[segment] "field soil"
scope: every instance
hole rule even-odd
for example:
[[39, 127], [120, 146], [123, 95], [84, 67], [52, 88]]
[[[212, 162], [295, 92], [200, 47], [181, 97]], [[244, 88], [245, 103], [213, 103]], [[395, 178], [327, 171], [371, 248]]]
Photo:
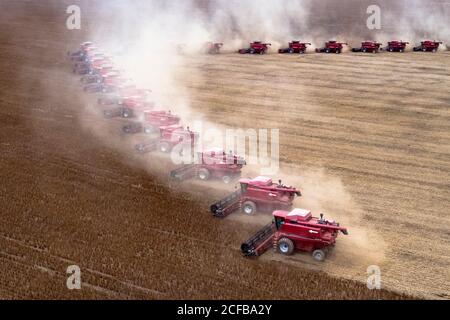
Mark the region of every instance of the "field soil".
[[[1, 1], [0, 6], [0, 231], [0, 299], [21, 298], [52, 299], [130, 299], [357, 299], [450, 298], [450, 93], [450, 53], [444, 51], [436, 54], [408, 53], [400, 54], [282, 55], [250, 56], [227, 53], [210, 57], [186, 56], [187, 63], [176, 71], [177, 80], [186, 90], [179, 94], [191, 100], [190, 112], [222, 127], [280, 129], [280, 176], [287, 183], [301, 187], [303, 194], [296, 204], [336, 219], [349, 228], [350, 235], [341, 237], [334, 253], [324, 264], [315, 263], [308, 254], [300, 253], [288, 258], [270, 252], [259, 259], [244, 259], [239, 252], [240, 243], [270, 220], [270, 214], [247, 218], [238, 213], [223, 220], [214, 219], [209, 212], [209, 204], [234, 188], [200, 184], [174, 185], [167, 182], [168, 162], [156, 155], [137, 156], [133, 151], [133, 144], [139, 137], [126, 137], [120, 133], [121, 120], [104, 120], [96, 106], [95, 98], [81, 91], [79, 78], [71, 73], [65, 52], [85, 40], [84, 31], [72, 32], [65, 29], [65, 3], [61, 1]], [[79, 265], [82, 272], [83, 290], [68, 290], [66, 269], [69, 265]], [[373, 265], [381, 268], [382, 290], [366, 289], [367, 268]], [[253, 175], [257, 170], [247, 167], [245, 175]]]

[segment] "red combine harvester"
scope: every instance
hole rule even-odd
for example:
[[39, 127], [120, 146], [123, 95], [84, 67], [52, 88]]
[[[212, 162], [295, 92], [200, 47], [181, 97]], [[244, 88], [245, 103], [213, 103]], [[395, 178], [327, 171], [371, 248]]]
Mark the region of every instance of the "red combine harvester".
[[182, 43], [183, 44], [176, 44], [174, 45], [176, 53], [179, 55], [183, 55], [185, 54], [186, 44]]
[[146, 89], [139, 89], [134, 85], [128, 85], [130, 86], [125, 86], [116, 91], [112, 93], [103, 95], [104, 96], [99, 97], [97, 101], [99, 105], [112, 105], [117, 104], [121, 105], [126, 98], [133, 97], [140, 97], [143, 99], [147, 99], [148, 95], [151, 91]]
[[399, 40], [395, 40], [388, 42], [388, 46], [386, 48], [387, 51], [392, 52], [398, 52], [402, 53], [405, 51], [406, 47], [409, 43], [410, 42], [406, 42]]
[[144, 123], [138, 122], [131, 123], [123, 126], [123, 132], [132, 134], [142, 132], [149, 134], [157, 130], [161, 127], [166, 127], [180, 124], [180, 117], [171, 113], [171, 111], [148, 111], [144, 113]]
[[83, 61], [82, 62], [78, 62], [73, 65], [72, 72], [75, 74], [80, 75], [84, 75], [89, 74], [91, 70], [91, 66], [90, 63]]
[[439, 42], [428, 40], [426, 40], [421, 42], [421, 45], [417, 46], [413, 48], [414, 51], [431, 52], [436, 53], [441, 43], [443, 42]]
[[211, 54], [219, 54], [221, 49], [223, 45], [223, 43], [221, 43], [207, 42], [205, 45], [205, 49], [206, 53]]
[[107, 68], [109, 69], [105, 69], [105, 74], [104, 76], [97, 74], [101, 80], [101, 81], [88, 84], [83, 87], [83, 90], [87, 92], [94, 93], [99, 92], [108, 93], [117, 91], [120, 87], [124, 86], [131, 85], [130, 80], [122, 76], [123, 75], [114, 71], [116, 70]]
[[265, 177], [258, 177], [254, 179], [243, 179], [239, 180], [241, 188], [240, 190], [236, 191], [225, 198], [211, 205], [210, 209], [214, 216], [219, 217], [224, 217], [241, 208], [245, 214], [251, 215], [258, 211], [256, 210], [270, 212], [276, 209], [284, 209], [288, 210], [292, 207], [295, 196], [301, 196], [301, 192], [293, 187], [283, 185], [280, 180], [278, 184], [272, 182], [272, 179]]
[[91, 69], [91, 74], [96, 75], [94, 74], [104, 75], [108, 73], [114, 72], [119, 73], [119, 70], [115, 68], [115, 67], [112, 63], [108, 62], [107, 63], [97, 64], [98, 65], [93, 65]]
[[373, 53], [377, 53], [382, 50], [381, 45], [382, 47], [382, 43], [380, 43], [372, 41], [365, 41], [361, 43], [361, 47], [359, 48], [352, 48], [352, 52], [360, 52], [367, 53], [365, 52]]
[[336, 222], [323, 219], [323, 214], [320, 214], [320, 218], [313, 217], [311, 211], [302, 209], [295, 209], [290, 212], [286, 211], [273, 211], [274, 220], [271, 224], [267, 225], [248, 240], [241, 245], [241, 250], [244, 256], [249, 257], [256, 257], [261, 255], [271, 247], [280, 253], [286, 255], [291, 255], [295, 250], [311, 252], [314, 259], [318, 261], [323, 261], [334, 246], [339, 232], [348, 235], [347, 228], [342, 227]]
[[144, 114], [154, 108], [154, 104], [150, 101], [146, 99], [146, 96], [142, 95], [136, 95], [132, 96], [126, 96], [121, 99], [118, 107], [106, 110], [104, 110], [104, 116], [107, 118], [120, 117], [127, 118], [139, 116]]
[[346, 43], [342, 43], [335, 41], [329, 41], [325, 43], [325, 47], [321, 48], [316, 48], [316, 52], [319, 53], [334, 53], [339, 54], [342, 52], [344, 44], [345, 45], [349, 45]]
[[115, 77], [108, 77], [103, 81], [103, 85], [101, 91], [103, 93], [116, 93], [133, 88], [137, 88], [133, 82], [130, 78], [126, 78], [122, 76], [117, 76]]
[[238, 52], [238, 53], [243, 54], [261, 54], [261, 55], [266, 53], [271, 45], [270, 43], [263, 43], [259, 41], [257, 41], [250, 43], [250, 48], [240, 49]]
[[116, 83], [120, 81], [125, 81], [123, 74], [112, 66], [108, 65], [100, 69], [96, 73], [85, 75], [79, 80], [86, 85], [82, 89], [87, 92], [102, 92], [107, 85], [112, 83]]
[[278, 51], [281, 54], [286, 54], [284, 53], [295, 54], [293, 53], [303, 54], [306, 52], [308, 44], [309, 45], [311, 45], [311, 43], [305, 43], [298, 41], [293, 41], [289, 43], [289, 47], [287, 48], [283, 48]]
[[147, 143], [136, 144], [135, 149], [140, 153], [145, 153], [154, 151], [159, 149], [159, 151], [165, 153], [169, 153], [173, 148], [175, 146], [181, 143], [184, 144], [190, 144], [191, 149], [193, 149], [199, 138], [199, 134], [190, 130], [188, 126], [185, 130], [181, 125], [171, 125], [173, 126], [160, 127], [160, 133], [159, 137], [150, 141]]
[[211, 178], [216, 178], [221, 179], [224, 183], [228, 184], [234, 179], [240, 177], [242, 168], [246, 162], [243, 158], [230, 152], [228, 155], [224, 150], [215, 149], [198, 153], [199, 163], [185, 165], [171, 171], [169, 177], [173, 180], [181, 181], [195, 177], [201, 180], [205, 181]]
[[89, 50], [92, 50], [90, 49], [95, 47], [94, 46], [92, 42], [83, 42], [85, 43], [81, 43], [79, 48], [78, 50], [74, 52], [70, 52], [70, 51], [67, 53], [70, 57], [72, 61], [80, 61], [80, 59], [84, 58], [84, 57]]
[[81, 77], [80, 82], [84, 84], [103, 83], [107, 78], [114, 77], [121, 77], [122, 73], [118, 70], [114, 69], [110, 70], [104, 69], [105, 70], [101, 70], [101, 72], [96, 74], [88, 74]]
[[93, 60], [83, 60], [79, 62], [74, 63], [73, 66], [73, 70], [72, 68], [73, 73], [83, 75], [87, 74], [91, 74], [93, 73], [95, 68], [100, 68], [105, 65], [109, 65], [112, 64], [112, 60], [109, 57], [105, 56], [100, 56], [102, 57], [98, 57], [91, 59]]

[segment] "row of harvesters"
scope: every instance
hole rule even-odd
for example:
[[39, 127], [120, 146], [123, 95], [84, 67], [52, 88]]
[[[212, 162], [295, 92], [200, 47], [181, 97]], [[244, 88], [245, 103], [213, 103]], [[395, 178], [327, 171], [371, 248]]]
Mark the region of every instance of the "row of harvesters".
[[[134, 145], [138, 153], [146, 153], [157, 151], [164, 153], [170, 153], [175, 146], [181, 146], [181, 153], [186, 145], [192, 150], [199, 140], [199, 134], [181, 125], [181, 118], [169, 110], [154, 110], [154, 104], [151, 99], [151, 90], [137, 88], [130, 80], [123, 77], [117, 77], [110, 74], [114, 68], [111, 58], [102, 58], [107, 56], [102, 53], [90, 41], [82, 44], [77, 52], [70, 54], [74, 72], [82, 76], [81, 80], [84, 85], [84, 91], [94, 93], [103, 93], [97, 100], [97, 104], [108, 108], [102, 112], [106, 118], [120, 117], [125, 118], [137, 118], [141, 120], [127, 123], [122, 126], [123, 132], [127, 134], [145, 133], [146, 137], [144, 142]], [[220, 179], [225, 183], [229, 183], [233, 180], [239, 178], [245, 162], [240, 156], [218, 150], [208, 150], [198, 153], [195, 164], [182, 166], [174, 170], [170, 174], [171, 179], [180, 181], [195, 177], [203, 181], [216, 178]], [[221, 44], [212, 43], [210, 50], [220, 50]], [[111, 72], [105, 72], [106, 68]]]
[[[376, 53], [383, 50], [381, 43], [370, 41], [366, 41], [362, 43], [361, 48], [353, 48], [352, 51], [355, 52], [367, 52]], [[436, 53], [438, 49], [442, 42], [439, 42], [427, 40], [426, 41], [422, 41], [420, 45], [413, 48], [413, 51], [430, 52]], [[389, 52], [405, 52], [407, 46], [409, 42], [395, 40], [389, 42], [385, 50]]]
[[[382, 43], [374, 41], [366, 41], [362, 42], [360, 47], [351, 48], [351, 52], [377, 53], [384, 50], [390, 52], [405, 52], [406, 48], [409, 43], [399, 40], [393, 40], [388, 42], [388, 45], [384, 48], [382, 48]], [[311, 43], [296, 40], [289, 42], [288, 47], [282, 48], [278, 50], [278, 53], [283, 54], [305, 54], [309, 45], [310, 47]], [[237, 53], [244, 54], [266, 54], [272, 44], [259, 41], [251, 42], [248, 48], [239, 49]], [[344, 46], [348, 46], [348, 43], [340, 42], [334, 40], [330, 40], [322, 47], [314, 49], [316, 53], [334, 53], [339, 54], [343, 52]], [[419, 46], [413, 47], [413, 51], [430, 52], [436, 52], [442, 43], [437, 41], [425, 40]], [[221, 43], [216, 43], [208, 42], [206, 51], [211, 54], [216, 54], [220, 52], [220, 48], [224, 45]]]
[[312, 217], [311, 211], [303, 209], [293, 209], [293, 203], [296, 196], [301, 196], [301, 191], [291, 186], [284, 185], [281, 181], [274, 183], [270, 177], [258, 177], [254, 179], [239, 179], [240, 188], [223, 199], [211, 205], [211, 211], [215, 217], [222, 218], [240, 209], [244, 214], [252, 215], [258, 212], [272, 212], [273, 222], [265, 226], [241, 245], [241, 251], [245, 257], [258, 257], [272, 247], [278, 252], [285, 255], [292, 255], [296, 250], [310, 252], [316, 261], [323, 261], [334, 246], [339, 231], [346, 235], [348, 230], [335, 222], [323, 219], [323, 214], [320, 214], [320, 218]]
[[[239, 210], [248, 215], [252, 215], [258, 212], [272, 212], [273, 222], [259, 231], [241, 246], [242, 254], [247, 257], [260, 255], [272, 246], [281, 254], [290, 255], [296, 250], [311, 252], [315, 260], [323, 261], [330, 250], [334, 245], [339, 231], [347, 235], [347, 229], [332, 221], [324, 220], [321, 213], [320, 218], [312, 217], [311, 211], [293, 208], [293, 201], [302, 194], [297, 188], [285, 185], [279, 180], [277, 184], [267, 177], [257, 177], [253, 179], [241, 179], [241, 171], [246, 162], [244, 158], [231, 152], [226, 152], [221, 149], [212, 149], [198, 152], [194, 163], [180, 166], [169, 173], [170, 180], [181, 181], [194, 178], [204, 181], [211, 179], [220, 179], [226, 184], [238, 179], [240, 188], [223, 199], [211, 205], [210, 209], [214, 217], [223, 218]], [[158, 150], [165, 153], [170, 152], [176, 146], [181, 146], [180, 150], [184, 153], [184, 145], [189, 144], [190, 150], [196, 145], [199, 139], [199, 134], [181, 126], [181, 118], [170, 111], [153, 110], [154, 106], [150, 97], [151, 90], [139, 89], [123, 76], [123, 73], [115, 70], [112, 64], [112, 59], [103, 55], [91, 42], [81, 44], [79, 52], [70, 54], [73, 65], [74, 72], [81, 75], [85, 91], [103, 93], [98, 99], [98, 105], [111, 107], [103, 112], [105, 117], [138, 118], [142, 120], [123, 124], [122, 131], [127, 134], [146, 134], [146, 141], [135, 146], [137, 152], [144, 153]], [[290, 53], [303, 53], [307, 47], [299, 43], [293, 43]], [[248, 52], [262, 54], [266, 52], [269, 44], [260, 44]], [[221, 45], [211, 44], [208, 53], [214, 54], [219, 52]], [[110, 72], [119, 73], [121, 77], [109, 76]], [[112, 86], [112, 79], [117, 79]]]

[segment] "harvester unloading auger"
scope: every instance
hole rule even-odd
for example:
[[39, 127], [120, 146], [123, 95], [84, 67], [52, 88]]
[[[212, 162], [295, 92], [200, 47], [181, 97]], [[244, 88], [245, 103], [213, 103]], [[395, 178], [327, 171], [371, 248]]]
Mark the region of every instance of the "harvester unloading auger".
[[225, 217], [235, 211], [241, 209], [246, 214], [251, 215], [259, 211], [271, 212], [277, 209], [283, 209], [288, 210], [292, 208], [293, 203], [295, 196], [301, 196], [301, 191], [293, 187], [283, 185], [280, 180], [278, 184], [272, 182], [271, 178], [261, 176], [254, 179], [240, 179], [239, 181], [241, 189], [234, 192], [223, 199], [211, 205], [210, 209], [214, 216], [219, 217]]
[[322, 213], [319, 218], [312, 216], [311, 211], [303, 209], [295, 209], [289, 212], [279, 210], [273, 212], [274, 219], [272, 223], [264, 227], [240, 246], [244, 256], [249, 257], [256, 257], [262, 255], [272, 246], [277, 252], [286, 255], [291, 255], [295, 250], [302, 251], [311, 252], [314, 259], [318, 261], [323, 261], [334, 246], [339, 232], [347, 235], [348, 233], [346, 228], [333, 221], [325, 220]]

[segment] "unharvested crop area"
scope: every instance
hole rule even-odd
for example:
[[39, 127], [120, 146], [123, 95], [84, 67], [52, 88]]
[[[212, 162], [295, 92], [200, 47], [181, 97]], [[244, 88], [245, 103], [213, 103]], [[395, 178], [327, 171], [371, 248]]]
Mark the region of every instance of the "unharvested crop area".
[[[71, 74], [65, 52], [85, 40], [83, 32], [71, 32], [65, 29], [64, 5], [54, 1], [3, 1], [0, 5], [0, 206], [0, 298], [134, 298], [157, 299], [218, 298], [311, 299], [353, 298], [364, 299], [419, 297], [448, 299], [450, 290], [450, 108], [450, 52], [366, 55], [360, 54], [288, 56], [241, 56], [230, 53], [209, 57], [190, 56], [176, 74], [192, 104], [192, 111], [219, 125], [242, 128], [280, 128], [282, 175], [288, 182], [301, 186], [304, 196], [298, 200], [298, 206], [322, 211], [347, 224], [351, 234], [341, 240], [334, 255], [324, 264], [314, 263], [306, 253], [286, 258], [270, 253], [258, 260], [246, 260], [240, 256], [239, 244], [271, 218], [267, 215], [248, 220], [238, 214], [225, 220], [212, 219], [208, 211], [208, 205], [225, 191], [204, 192], [206, 187], [194, 185], [191, 191], [168, 185], [165, 178], [144, 168], [153, 165], [163, 167], [158, 158], [149, 156], [144, 160], [133, 153], [131, 139], [120, 135], [120, 120], [106, 121], [85, 107], [95, 101], [80, 90], [78, 78]], [[74, 263], [82, 269], [83, 290], [71, 291], [66, 288], [66, 267]], [[371, 264], [380, 265], [384, 290], [368, 290], [365, 285], [366, 269]]]

